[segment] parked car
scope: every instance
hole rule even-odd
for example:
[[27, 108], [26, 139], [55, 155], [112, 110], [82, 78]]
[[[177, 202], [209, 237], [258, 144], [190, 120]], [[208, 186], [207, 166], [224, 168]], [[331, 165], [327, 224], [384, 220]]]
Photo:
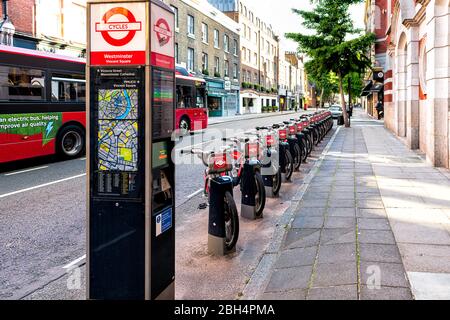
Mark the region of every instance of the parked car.
[[329, 110], [331, 113], [333, 119], [335, 119], [339, 118], [343, 114], [341, 106], [337, 105], [334, 105], [330, 107]]

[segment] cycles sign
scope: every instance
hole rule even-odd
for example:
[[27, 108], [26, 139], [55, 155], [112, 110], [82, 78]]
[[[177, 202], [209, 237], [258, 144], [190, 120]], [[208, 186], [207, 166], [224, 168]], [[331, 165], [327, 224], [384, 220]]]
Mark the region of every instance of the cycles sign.
[[91, 48], [91, 65], [130, 65], [145, 64], [146, 36], [145, 28], [146, 22], [146, 4], [142, 2], [137, 2], [133, 3], [91, 4], [90, 44]]
[[[142, 22], [138, 22], [133, 14], [128, 9], [121, 7], [115, 7], [106, 12], [101, 22], [96, 23], [95, 31], [100, 32], [105, 41], [111, 45], [121, 47], [129, 43], [134, 37], [138, 31], [142, 31]], [[120, 15], [124, 17], [129, 21], [126, 22], [110, 22], [110, 19], [115, 15]], [[125, 33], [124, 37], [117, 38], [113, 37], [110, 33], [115, 33], [113, 32], [118, 32]]]

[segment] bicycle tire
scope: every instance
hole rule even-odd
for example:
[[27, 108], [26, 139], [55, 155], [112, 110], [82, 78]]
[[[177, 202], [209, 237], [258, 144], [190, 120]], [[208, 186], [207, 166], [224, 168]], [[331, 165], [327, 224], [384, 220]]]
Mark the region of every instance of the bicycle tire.
[[232, 250], [235, 246], [237, 242], [239, 235], [239, 220], [237, 208], [232, 194], [228, 191], [225, 192], [224, 201], [225, 227], [226, 234], [225, 239], [225, 247], [227, 251]]
[[255, 180], [257, 188], [257, 192], [259, 195], [256, 202], [256, 215], [258, 218], [262, 217], [266, 202], [266, 196], [264, 182], [260, 172], [256, 172], [255, 175]]

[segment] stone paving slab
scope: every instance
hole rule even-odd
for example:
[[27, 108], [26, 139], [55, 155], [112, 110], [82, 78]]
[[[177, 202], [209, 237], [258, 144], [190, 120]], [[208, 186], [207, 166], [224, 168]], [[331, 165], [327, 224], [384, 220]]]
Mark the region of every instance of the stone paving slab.
[[450, 274], [429, 273], [417, 272], [409, 272], [408, 275], [411, 282], [412, 287], [412, 291], [416, 299], [421, 300], [450, 300]]
[[[270, 275], [270, 281], [262, 297], [281, 297], [299, 299], [318, 299], [405, 300], [425, 298], [433, 288], [440, 288], [433, 281], [439, 278], [447, 290], [447, 274], [450, 274], [450, 184], [450, 172], [443, 172], [429, 166], [419, 157], [410, 151], [381, 126], [368, 126], [362, 124], [351, 128], [341, 128], [327, 152], [301, 203], [301, 209], [296, 213], [285, 239], [284, 248], [278, 255], [277, 267], [288, 267], [274, 269]], [[430, 279], [431, 286], [427, 287], [422, 279]], [[309, 266], [298, 266], [303, 263]], [[440, 274], [440, 278], [432, 274]]]

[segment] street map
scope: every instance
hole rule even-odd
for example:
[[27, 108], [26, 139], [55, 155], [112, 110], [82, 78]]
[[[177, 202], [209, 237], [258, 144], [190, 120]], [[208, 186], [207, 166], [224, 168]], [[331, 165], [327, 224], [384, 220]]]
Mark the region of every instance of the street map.
[[98, 147], [98, 169], [105, 171], [137, 171], [138, 147], [138, 123], [137, 119], [138, 107], [138, 90], [134, 89], [129, 90], [125, 89], [115, 90], [99, 90], [99, 114]]

